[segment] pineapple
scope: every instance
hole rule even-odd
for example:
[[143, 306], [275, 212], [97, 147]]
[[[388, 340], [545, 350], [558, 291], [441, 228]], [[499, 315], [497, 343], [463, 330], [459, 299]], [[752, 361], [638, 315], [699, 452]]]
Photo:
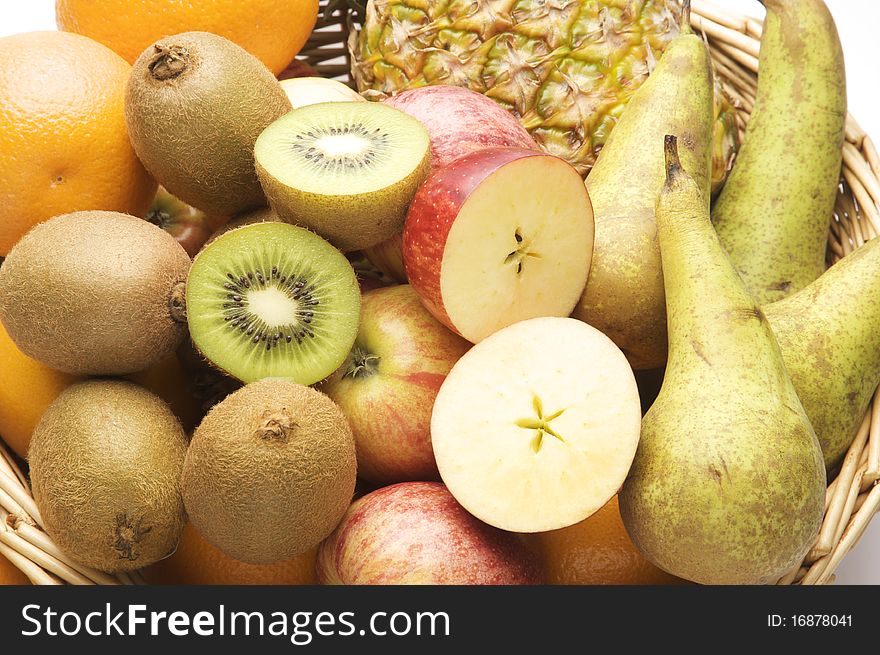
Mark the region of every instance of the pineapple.
[[[671, 39], [678, 33], [681, 10], [678, 3], [665, 0], [370, 0], [363, 12], [363, 28], [351, 34], [352, 73], [360, 91], [368, 97], [381, 97], [418, 86], [440, 84], [463, 86], [487, 95], [515, 114], [545, 152], [565, 158], [585, 176], [632, 95], [645, 79]], [[713, 187], [721, 187], [738, 140], [734, 111], [716, 83], [716, 140]]]

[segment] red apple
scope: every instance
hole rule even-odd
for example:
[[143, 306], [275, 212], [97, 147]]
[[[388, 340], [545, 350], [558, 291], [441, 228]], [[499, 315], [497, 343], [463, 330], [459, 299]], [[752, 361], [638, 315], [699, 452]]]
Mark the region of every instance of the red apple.
[[406, 283], [407, 279], [402, 254], [402, 234], [398, 233], [392, 236], [376, 245], [364, 250], [363, 255], [382, 273], [393, 280], [400, 283]]
[[[432, 168], [436, 170], [447, 165], [459, 157], [476, 151], [494, 147], [516, 147], [538, 151], [539, 147], [514, 116], [485, 95], [457, 86], [435, 85], [408, 90], [388, 98], [384, 102], [418, 119], [427, 128], [431, 141]], [[381, 271], [390, 277], [402, 283], [407, 281], [402, 258], [400, 235], [395, 235], [387, 240], [364, 251], [368, 259]]]
[[317, 76], [318, 72], [310, 65], [306, 62], [295, 58], [277, 77], [279, 80], [292, 79], [302, 77], [310, 77]]
[[516, 535], [490, 527], [467, 513], [455, 500], [442, 484], [429, 482], [409, 482], [382, 488], [354, 502], [337, 528], [319, 547], [317, 570], [319, 582], [326, 584], [533, 584], [541, 582], [541, 573], [535, 557]]
[[573, 166], [553, 155], [517, 148], [492, 148], [471, 153], [432, 173], [418, 191], [409, 209], [403, 233], [403, 256], [408, 279], [428, 310], [441, 322], [474, 344], [508, 324], [539, 316], [569, 316], [586, 283], [592, 257], [594, 229], [592, 207], [582, 179]]
[[488, 148], [509, 146], [539, 151], [537, 144], [514, 116], [485, 95], [458, 86], [434, 85], [407, 90], [388, 98], [384, 102], [418, 119], [427, 129], [431, 142], [432, 165], [434, 169], [444, 167], [460, 156]]
[[220, 229], [227, 221], [227, 217], [212, 217], [199, 210], [192, 207], [177, 198], [160, 186], [154, 199], [145, 217], [149, 221], [170, 233], [187, 252], [191, 258], [195, 256], [216, 230]]
[[349, 359], [322, 387], [349, 418], [356, 440], [359, 477], [376, 484], [386, 484], [403, 481], [439, 479], [430, 437], [431, 414], [435, 398], [448, 372], [471, 345], [448, 330], [427, 312], [410, 286], [400, 285], [371, 291], [363, 295], [359, 333]]

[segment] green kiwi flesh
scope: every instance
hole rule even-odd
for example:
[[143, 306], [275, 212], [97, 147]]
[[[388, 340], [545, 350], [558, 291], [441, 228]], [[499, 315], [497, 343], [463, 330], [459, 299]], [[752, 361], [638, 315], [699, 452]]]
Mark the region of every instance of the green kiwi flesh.
[[168, 191], [188, 204], [211, 214], [227, 216], [266, 203], [254, 170], [253, 156], [254, 144], [261, 131], [275, 119], [291, 110], [291, 104], [279, 82], [257, 58], [225, 38], [205, 32], [188, 32], [162, 38], [144, 50], [133, 66], [125, 96], [125, 116], [132, 146], [146, 168]]
[[345, 360], [357, 335], [360, 306], [360, 293], [354, 270], [344, 255], [317, 235], [303, 228], [280, 222], [267, 222], [248, 225], [224, 233], [201, 251], [194, 260], [186, 286], [187, 313], [191, 338], [202, 355], [220, 370], [246, 383], [268, 377], [285, 378], [301, 384], [313, 384], [330, 375]]
[[392, 107], [378, 103], [339, 102], [310, 105], [294, 110], [269, 125], [256, 140], [255, 161], [257, 173], [270, 204], [283, 220], [311, 228], [344, 251], [359, 250], [376, 244], [402, 230], [408, 207], [418, 187], [428, 174], [430, 167], [430, 139], [426, 129], [418, 120]]
[[245, 386], [216, 405], [196, 429], [184, 463], [181, 485], [186, 510], [193, 525], [211, 544], [235, 559], [254, 564], [267, 564], [293, 557], [313, 547], [329, 535], [342, 518], [352, 498], [356, 480], [356, 461], [354, 439], [348, 421], [332, 400], [316, 390], [284, 380], [266, 379]]
[[185, 518], [184, 508], [179, 485], [187, 444], [183, 430], [169, 408], [161, 399], [135, 384], [114, 380], [94, 380], [71, 385], [49, 406], [34, 432], [28, 454], [34, 497], [48, 533], [63, 552], [76, 561], [102, 571], [115, 572], [138, 569], [168, 556], [176, 547]]
[[169, 233], [143, 219], [115, 212], [83, 211], [55, 217], [35, 226], [12, 248], [0, 272], [0, 319], [21, 351], [52, 368], [78, 375], [123, 375], [144, 370], [171, 353], [185, 335], [184, 284], [191, 262], [186, 252]]

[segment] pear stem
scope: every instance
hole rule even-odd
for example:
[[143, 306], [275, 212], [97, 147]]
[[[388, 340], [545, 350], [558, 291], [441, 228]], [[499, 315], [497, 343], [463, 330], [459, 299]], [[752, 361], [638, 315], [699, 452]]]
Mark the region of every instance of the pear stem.
[[686, 34], [693, 34], [691, 24], [691, 0], [683, 0], [680, 29], [681, 33]]

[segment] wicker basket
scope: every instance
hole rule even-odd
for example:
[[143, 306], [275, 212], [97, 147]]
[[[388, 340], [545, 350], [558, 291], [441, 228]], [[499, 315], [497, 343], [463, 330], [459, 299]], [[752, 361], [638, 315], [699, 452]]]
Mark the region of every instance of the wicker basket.
[[[880, 401], [876, 395], [835, 480], [827, 487], [825, 519], [819, 536], [803, 562], [781, 579], [778, 584], [822, 584], [832, 582], [836, 568], [862, 535], [874, 515], [880, 508]], [[27, 479], [17, 462], [0, 441], [0, 552], [37, 584], [135, 584], [143, 582], [139, 574], [108, 575], [77, 564], [61, 553], [42, 529], [42, 522], [29, 489]], [[880, 159], [870, 140], [850, 115], [847, 120], [841, 185], [829, 236], [829, 264], [880, 234]], [[703, 0], [693, 0], [692, 23], [707, 39], [718, 73], [737, 108], [739, 129], [744, 129], [754, 103], [761, 22], [734, 15]], [[344, 0], [321, 0], [324, 17], [299, 57], [321, 74], [351, 83], [347, 39], [358, 22], [357, 9], [351, 10]]]

